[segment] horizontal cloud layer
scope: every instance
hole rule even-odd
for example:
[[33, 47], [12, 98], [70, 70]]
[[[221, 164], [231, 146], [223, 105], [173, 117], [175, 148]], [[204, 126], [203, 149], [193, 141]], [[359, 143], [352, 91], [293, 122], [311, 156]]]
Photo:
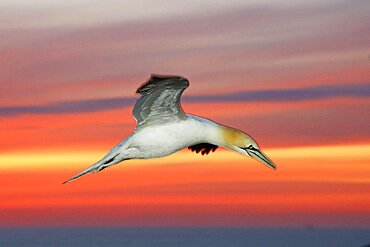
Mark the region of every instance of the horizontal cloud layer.
[[[185, 96], [183, 97], [185, 102], [268, 102], [298, 101], [323, 99], [335, 97], [343, 97], [366, 98], [370, 98], [370, 84], [363, 84], [359, 85], [322, 86], [314, 87], [310, 87], [291, 89], [277, 89], [237, 92], [213, 95], [201, 95]], [[76, 101], [62, 102], [42, 105], [30, 106], [14, 106], [0, 107], [0, 116], [5, 116], [23, 114], [59, 114], [66, 113], [89, 112], [108, 110], [129, 106], [134, 104], [137, 98], [129, 97], [116, 97], [114, 98], [110, 98]]]
[[[346, 82], [358, 83], [368, 80], [368, 45], [370, 41], [368, 16], [370, 5], [364, 0], [326, 2], [319, 1], [277, 2], [273, 5], [268, 1], [226, 1], [202, 1], [192, 4], [166, 0], [158, 6], [150, 1], [120, 5], [113, 1], [91, 4], [86, 8], [84, 1], [60, 3], [28, 4], [23, 1], [5, 1], [5, 6], [0, 3], [0, 104], [41, 104], [52, 101], [65, 101], [65, 95], [61, 91], [72, 87], [76, 90], [68, 90], [68, 99], [119, 97], [118, 91], [107, 87], [106, 80], [123, 90], [127, 90], [133, 82], [143, 81], [146, 75], [155, 72], [183, 75], [198, 83], [192, 89], [199, 94], [211, 82], [215, 91], [223, 91], [227, 87], [248, 90], [255, 87], [254, 82], [260, 82], [258, 86], [266, 88], [288, 87], [295, 83], [306, 86], [342, 84]], [[90, 87], [92, 81], [96, 87]]]

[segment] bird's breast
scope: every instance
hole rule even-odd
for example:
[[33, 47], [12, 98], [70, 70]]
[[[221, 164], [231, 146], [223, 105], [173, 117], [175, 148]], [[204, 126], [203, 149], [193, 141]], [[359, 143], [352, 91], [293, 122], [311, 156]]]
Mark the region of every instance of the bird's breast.
[[142, 129], [134, 134], [132, 143], [140, 152], [140, 157], [136, 158], [147, 158], [162, 157], [173, 153], [179, 150], [197, 143], [204, 141], [206, 132], [204, 124], [190, 119], [187, 121], [182, 121], [174, 122], [162, 125], [149, 126]]

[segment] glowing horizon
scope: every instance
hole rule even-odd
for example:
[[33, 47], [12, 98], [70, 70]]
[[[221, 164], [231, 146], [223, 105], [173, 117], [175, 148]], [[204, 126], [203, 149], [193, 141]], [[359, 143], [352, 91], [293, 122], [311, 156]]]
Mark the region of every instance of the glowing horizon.
[[[104, 152], [100, 150], [96, 152], [86, 151], [76, 152], [50, 151], [46, 154], [31, 152], [22, 156], [16, 153], [1, 156], [1, 171], [0, 179], [7, 187], [0, 187], [0, 198], [7, 198], [0, 207], [7, 216], [0, 218], [0, 226], [201, 226], [282, 226], [301, 227], [307, 225], [322, 227], [369, 227], [369, 218], [370, 198], [368, 191], [370, 189], [369, 144], [365, 145], [312, 147], [269, 149], [264, 151], [278, 164], [278, 170], [274, 171], [253, 160], [226, 150], [219, 150], [206, 156], [184, 151], [164, 158], [123, 162], [98, 174], [85, 176], [66, 185], [60, 185], [66, 179], [95, 162]], [[285, 217], [292, 219], [285, 222]]]
[[[0, 170], [7, 171], [29, 168], [39, 168], [47, 170], [60, 169], [80, 169], [87, 163], [93, 164], [103, 157], [107, 150], [90, 150], [78, 151], [72, 150], [68, 152], [56, 149], [46, 150], [30, 150], [26, 152], [14, 152], [0, 153]], [[340, 145], [320, 146], [294, 147], [263, 149], [265, 153], [272, 157], [277, 158], [327, 158], [358, 159], [367, 158], [370, 151], [370, 144], [357, 144], [355, 145]], [[163, 158], [144, 160], [131, 160], [129, 165], [152, 165], [158, 163], [166, 164], [171, 163], [186, 163], [194, 160], [194, 158], [198, 158], [197, 162], [204, 163], [227, 161], [242, 161], [245, 157], [224, 149], [218, 149], [216, 155], [212, 154], [208, 156], [198, 157], [199, 154], [192, 153], [188, 150], [184, 150]], [[44, 166], [47, 164], [55, 164], [51, 167]], [[73, 165], [65, 165], [68, 163], [76, 163]]]

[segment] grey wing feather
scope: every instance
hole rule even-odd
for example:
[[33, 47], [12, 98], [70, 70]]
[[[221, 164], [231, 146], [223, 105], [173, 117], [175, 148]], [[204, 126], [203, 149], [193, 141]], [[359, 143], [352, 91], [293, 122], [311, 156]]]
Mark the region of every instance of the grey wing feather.
[[137, 128], [148, 124], [152, 125], [164, 123], [166, 122], [186, 119], [187, 117], [183, 111], [180, 104], [180, 99], [183, 92], [189, 85], [188, 79], [178, 76], [164, 76], [152, 75], [148, 81], [137, 90], [137, 93], [142, 95], [137, 101], [133, 110], [133, 115], [137, 122]]

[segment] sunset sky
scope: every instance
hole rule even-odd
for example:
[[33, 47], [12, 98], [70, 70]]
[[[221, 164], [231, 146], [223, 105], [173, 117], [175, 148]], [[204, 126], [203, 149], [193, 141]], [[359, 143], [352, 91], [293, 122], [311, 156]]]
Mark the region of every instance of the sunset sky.
[[[183, 1], [177, 0], [143, 1], [46, 1], [0, 0], [0, 226], [237, 226], [260, 227], [370, 227], [370, 3], [364, 0], [346, 1], [236, 1]], [[95, 162], [134, 130], [136, 123], [130, 113], [137, 97], [134, 92], [152, 73], [181, 75], [189, 79], [191, 85], [184, 93], [182, 103], [184, 110], [242, 130], [254, 137], [267, 155], [277, 164], [278, 170], [274, 171], [249, 158], [221, 149], [207, 156], [198, 155], [186, 150], [162, 159], [128, 161], [94, 175], [87, 175], [76, 181], [62, 186], [63, 181]]]

